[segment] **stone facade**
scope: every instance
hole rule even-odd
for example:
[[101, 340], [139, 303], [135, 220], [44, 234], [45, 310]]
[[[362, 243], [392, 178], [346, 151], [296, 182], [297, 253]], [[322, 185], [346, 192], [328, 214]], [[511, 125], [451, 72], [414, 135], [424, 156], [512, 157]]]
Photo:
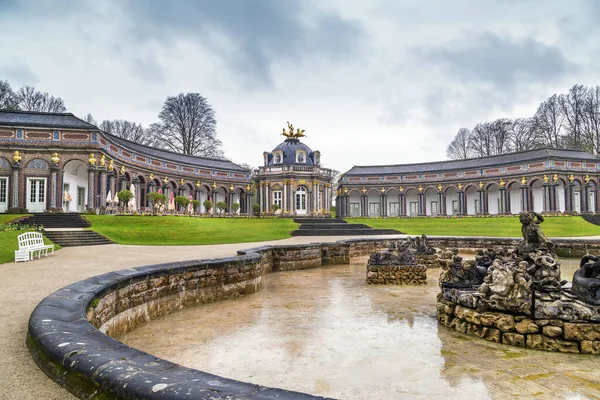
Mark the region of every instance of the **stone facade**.
[[594, 213], [600, 210], [600, 199], [598, 195], [598, 184], [600, 180], [600, 164], [596, 156], [580, 151], [553, 149], [539, 149], [475, 159], [399, 165], [373, 166], [355, 166], [340, 177], [336, 200], [336, 217], [397, 217], [495, 215], [518, 214], [522, 211], [532, 211], [548, 213]]
[[[277, 146], [273, 151], [264, 153], [264, 165], [258, 168], [255, 175], [258, 190], [257, 194], [262, 213], [270, 213], [272, 204], [277, 204], [279, 209], [276, 213], [281, 215], [294, 216], [308, 215], [313, 216], [329, 216], [332, 202], [331, 186], [335, 171], [321, 167], [320, 151], [313, 151], [299, 140], [304, 136], [302, 132], [291, 132], [283, 130], [287, 140]], [[289, 130], [293, 131], [293, 127], [289, 123]]]
[[600, 323], [568, 322], [561, 319], [536, 319], [499, 312], [479, 312], [474, 308], [467, 307], [447, 300], [440, 292], [438, 296], [437, 309], [437, 319], [443, 325], [459, 332], [494, 342], [532, 349], [567, 353], [600, 354]]
[[[148, 193], [160, 189], [166, 194], [190, 196], [202, 202], [208, 199], [227, 202], [229, 213], [233, 203], [240, 203], [240, 213], [248, 214], [252, 213], [253, 191], [250, 171], [229, 161], [176, 154], [133, 143], [108, 134], [70, 114], [64, 114], [0, 111], [0, 212], [19, 209], [34, 212], [54, 211], [81, 212], [106, 206], [108, 192], [113, 198], [118, 191], [135, 186], [136, 204], [143, 210], [149, 207], [146, 197]], [[202, 213], [208, 211], [200, 205]]]

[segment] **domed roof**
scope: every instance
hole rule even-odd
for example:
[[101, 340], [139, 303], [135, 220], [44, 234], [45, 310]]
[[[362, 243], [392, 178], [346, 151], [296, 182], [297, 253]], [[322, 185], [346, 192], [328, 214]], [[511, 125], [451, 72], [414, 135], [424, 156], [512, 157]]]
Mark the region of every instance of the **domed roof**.
[[[310, 166], [315, 165], [314, 152], [305, 144], [296, 138], [289, 138], [274, 148], [272, 152], [267, 156], [269, 157], [267, 165], [288, 165], [293, 164]], [[297, 150], [304, 150], [305, 156], [304, 162], [300, 162], [297, 158]], [[280, 162], [277, 159], [277, 154], [282, 154], [283, 158]]]

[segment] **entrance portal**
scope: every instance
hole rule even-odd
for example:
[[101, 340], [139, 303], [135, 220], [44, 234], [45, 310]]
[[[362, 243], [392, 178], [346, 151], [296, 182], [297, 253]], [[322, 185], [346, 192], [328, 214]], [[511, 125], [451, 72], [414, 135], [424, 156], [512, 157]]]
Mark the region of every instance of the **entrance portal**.
[[296, 213], [299, 214], [306, 214], [307, 210], [306, 200], [307, 196], [305, 188], [301, 187], [299, 188], [298, 188], [295, 195], [296, 205]]
[[27, 201], [26, 206], [27, 210], [31, 213], [35, 213], [44, 212], [46, 208], [46, 178], [27, 178]]

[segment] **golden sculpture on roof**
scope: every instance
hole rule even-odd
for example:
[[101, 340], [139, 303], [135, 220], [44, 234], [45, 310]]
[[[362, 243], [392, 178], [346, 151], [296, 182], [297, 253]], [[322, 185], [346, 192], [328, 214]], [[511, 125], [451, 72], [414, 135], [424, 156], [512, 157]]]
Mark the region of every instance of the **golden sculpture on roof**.
[[51, 160], [54, 164], [58, 164], [60, 160], [59, 156], [58, 158], [58, 153], [54, 152], [51, 158]]
[[125, 167], [123, 164], [120, 169], [120, 175], [124, 175], [125, 173]]
[[89, 162], [90, 166], [94, 167], [96, 163], [97, 160], [96, 159], [94, 153], [91, 153], [89, 158], [88, 160], [88, 164]]
[[283, 130], [282, 135], [286, 137], [288, 139], [297, 139], [301, 137], [305, 137], [304, 132], [306, 131], [304, 130], [300, 130], [299, 128], [294, 131], [294, 128], [292, 124], [288, 121], [287, 122], [288, 128], [287, 132], [285, 128], [283, 128]]
[[101, 167], [105, 167], [105, 156], [103, 153], [100, 158], [99, 165]]
[[114, 160], [110, 159], [112, 160], [109, 160], [109, 163], [107, 169], [109, 172], [113, 172], [114, 170]]
[[19, 163], [22, 158], [19, 151], [15, 151], [13, 157], [14, 162], [17, 164], [19, 164]]

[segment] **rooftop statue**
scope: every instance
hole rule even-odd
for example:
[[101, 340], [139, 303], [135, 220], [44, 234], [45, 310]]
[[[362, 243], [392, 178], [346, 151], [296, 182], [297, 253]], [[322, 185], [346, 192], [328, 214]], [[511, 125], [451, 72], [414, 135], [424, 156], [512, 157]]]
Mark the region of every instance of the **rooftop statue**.
[[287, 123], [288, 127], [288, 132], [284, 127], [283, 130], [282, 135], [286, 137], [288, 139], [297, 139], [301, 137], [305, 137], [304, 133], [305, 131], [306, 130], [301, 130], [298, 128], [294, 133], [294, 128], [292, 124], [288, 121]]

